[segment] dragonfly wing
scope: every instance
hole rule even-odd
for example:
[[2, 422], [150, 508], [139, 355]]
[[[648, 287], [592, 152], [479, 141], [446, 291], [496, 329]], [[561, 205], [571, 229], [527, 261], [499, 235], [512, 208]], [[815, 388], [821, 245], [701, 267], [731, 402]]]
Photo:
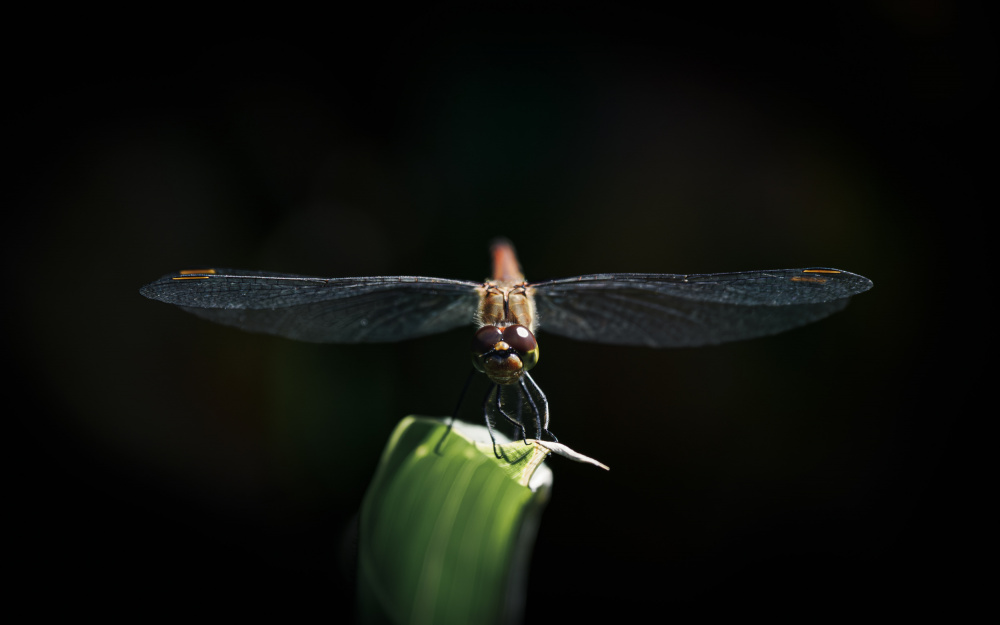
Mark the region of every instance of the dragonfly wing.
[[852, 296], [872, 288], [871, 280], [858, 275], [834, 269], [811, 268], [737, 273], [689, 275], [657, 274], [598, 274], [532, 284], [540, 328], [545, 331], [582, 340], [604, 343], [658, 347], [692, 347], [770, 335], [818, 320], [844, 308]]
[[329, 279], [243, 270], [216, 269], [171, 274], [143, 287], [139, 292], [148, 298], [174, 304], [200, 317], [253, 332], [267, 333], [304, 341], [341, 343], [392, 342], [436, 333], [472, 323], [479, 298], [476, 282], [409, 276], [342, 278]]

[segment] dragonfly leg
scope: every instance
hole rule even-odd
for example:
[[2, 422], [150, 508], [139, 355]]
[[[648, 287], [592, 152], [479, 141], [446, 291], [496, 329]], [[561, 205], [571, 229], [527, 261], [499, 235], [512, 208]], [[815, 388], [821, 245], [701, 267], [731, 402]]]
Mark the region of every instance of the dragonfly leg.
[[523, 414], [523, 410], [524, 402], [521, 396], [521, 389], [518, 389], [517, 414], [517, 421], [520, 425], [522, 437], [522, 439], [527, 446], [526, 433], [526, 429], [523, 424], [524, 423], [522, 418]]
[[456, 419], [469, 387], [473, 378], [477, 372], [473, 368], [469, 373], [463, 386], [457, 403], [449, 419], [449, 429], [452, 422]]
[[[550, 418], [547, 398], [542, 390], [528, 373], [525, 372], [520, 381], [521, 386], [531, 405], [535, 413], [536, 418], [537, 438], [542, 440], [542, 436], [546, 434], [551, 438], [553, 442], [558, 442], [557, 437], [548, 429]], [[540, 413], [535, 402], [525, 382], [526, 378], [538, 395], [543, 408]], [[541, 417], [543, 412], [544, 418]]]
[[496, 399], [496, 410], [507, 419], [507, 421], [515, 426], [515, 438], [521, 438], [527, 445], [526, 433], [526, 429], [523, 423], [520, 419], [521, 413], [521, 405], [520, 394], [518, 397], [518, 419], [515, 419], [508, 414], [502, 407], [501, 402], [501, 398], [503, 387], [499, 386]]
[[536, 438], [541, 439], [543, 430], [541, 422], [541, 416], [536, 404], [524, 381], [523, 376], [520, 380], [520, 385], [523, 393], [532, 407], [532, 410], [535, 416], [536, 428]]
[[483, 407], [484, 419], [487, 425], [491, 439], [495, 456], [499, 459], [503, 456], [497, 451], [496, 441], [492, 431], [492, 424], [490, 420], [489, 409], [490, 399], [494, 392], [496, 391], [497, 401], [499, 405], [499, 385], [495, 384], [492, 384], [487, 392], [483, 402]]
[[476, 373], [476, 369], [472, 369], [467, 377], [462, 389], [457, 403], [454, 410], [448, 419], [447, 428], [435, 447], [435, 453], [440, 455], [440, 448], [444, 441], [450, 433], [452, 429], [454, 421], [457, 417], [466, 394], [472, 380]]

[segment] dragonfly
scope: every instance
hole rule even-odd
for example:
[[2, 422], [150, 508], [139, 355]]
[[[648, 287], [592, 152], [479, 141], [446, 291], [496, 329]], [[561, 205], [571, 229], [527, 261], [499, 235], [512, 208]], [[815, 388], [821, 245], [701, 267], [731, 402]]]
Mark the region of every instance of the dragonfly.
[[[485, 374], [491, 383], [483, 403], [484, 417], [497, 453], [491, 418], [500, 415], [514, 427], [518, 439], [528, 436], [522, 408], [527, 406], [533, 415], [535, 438], [557, 440], [550, 430], [548, 399], [529, 373], [539, 362], [539, 348], [535, 335], [538, 330], [592, 343], [669, 348], [711, 345], [775, 334], [822, 319], [844, 308], [851, 297], [871, 289], [870, 279], [843, 270], [821, 267], [705, 274], [609, 273], [533, 282], [525, 280], [512, 243], [502, 238], [491, 244], [493, 275], [484, 282], [413, 276], [323, 278], [270, 272], [212, 268], [179, 271], [143, 286], [139, 292], [147, 298], [173, 304], [200, 317], [248, 331], [319, 343], [380, 343], [407, 340], [470, 325], [475, 326], [470, 353], [474, 370]], [[519, 397], [516, 413], [501, 401], [502, 388], [515, 388]]]

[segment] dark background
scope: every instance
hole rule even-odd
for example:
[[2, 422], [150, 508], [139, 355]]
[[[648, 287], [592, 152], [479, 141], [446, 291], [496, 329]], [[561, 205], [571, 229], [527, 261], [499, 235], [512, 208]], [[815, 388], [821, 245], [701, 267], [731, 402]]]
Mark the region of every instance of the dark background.
[[[196, 596], [223, 613], [316, 609], [336, 620], [354, 596], [344, 537], [393, 425], [406, 414], [449, 414], [468, 369], [466, 329], [397, 345], [321, 346], [241, 333], [141, 298], [138, 287], [170, 271], [207, 266], [255, 268], [324, 276], [412, 274], [481, 280], [489, 271], [487, 245], [496, 234], [513, 239], [529, 280], [618, 271], [687, 273], [830, 265], [869, 276], [876, 286], [829, 320], [775, 337], [698, 350], [662, 351], [587, 345], [540, 333], [543, 357], [534, 374], [553, 405], [553, 429], [563, 442], [612, 466], [609, 473], [554, 458], [555, 487], [540, 530], [530, 572], [527, 622], [615, 613], [621, 619], [688, 611], [810, 615], [875, 607], [901, 614], [960, 608], [976, 587], [960, 559], [978, 552], [969, 445], [977, 436], [969, 404], [984, 375], [957, 351], [983, 342], [982, 305], [962, 279], [985, 280], [970, 254], [985, 252], [984, 208], [996, 174], [980, 150], [996, 143], [985, 122], [996, 77], [996, 32], [984, 16], [966, 4], [885, 2], [839, 10], [649, 13], [622, 5], [558, 10], [505, 4], [474, 12], [427, 11], [283, 15], [252, 25], [197, 15], [150, 15], [84, 16], [59, 28], [26, 21], [6, 53], [10, 171], [4, 233], [7, 417], [8, 517], [21, 596], [70, 599], [114, 612], [140, 598], [145, 610], [190, 609]], [[462, 415], [476, 421], [480, 381]]]

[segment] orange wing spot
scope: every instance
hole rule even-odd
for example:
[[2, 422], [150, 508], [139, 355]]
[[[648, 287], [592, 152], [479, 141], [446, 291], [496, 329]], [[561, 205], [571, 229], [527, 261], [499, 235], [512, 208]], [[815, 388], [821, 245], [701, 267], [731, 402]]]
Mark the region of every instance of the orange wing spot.
[[827, 279], [823, 278], [811, 277], [792, 277], [791, 281], [799, 282], [803, 282], [816, 283], [821, 284], [827, 282]]
[[211, 269], [206, 269], [202, 270], [182, 270], [179, 272], [181, 275], [200, 274], [215, 274], [217, 270]]
[[207, 275], [196, 275], [192, 276], [176, 276], [171, 279], [173, 280], [195, 280], [208, 279], [211, 277]]
[[802, 273], [817, 273], [834, 274], [838, 274], [843, 272], [837, 270], [823, 269], [805, 269]]

